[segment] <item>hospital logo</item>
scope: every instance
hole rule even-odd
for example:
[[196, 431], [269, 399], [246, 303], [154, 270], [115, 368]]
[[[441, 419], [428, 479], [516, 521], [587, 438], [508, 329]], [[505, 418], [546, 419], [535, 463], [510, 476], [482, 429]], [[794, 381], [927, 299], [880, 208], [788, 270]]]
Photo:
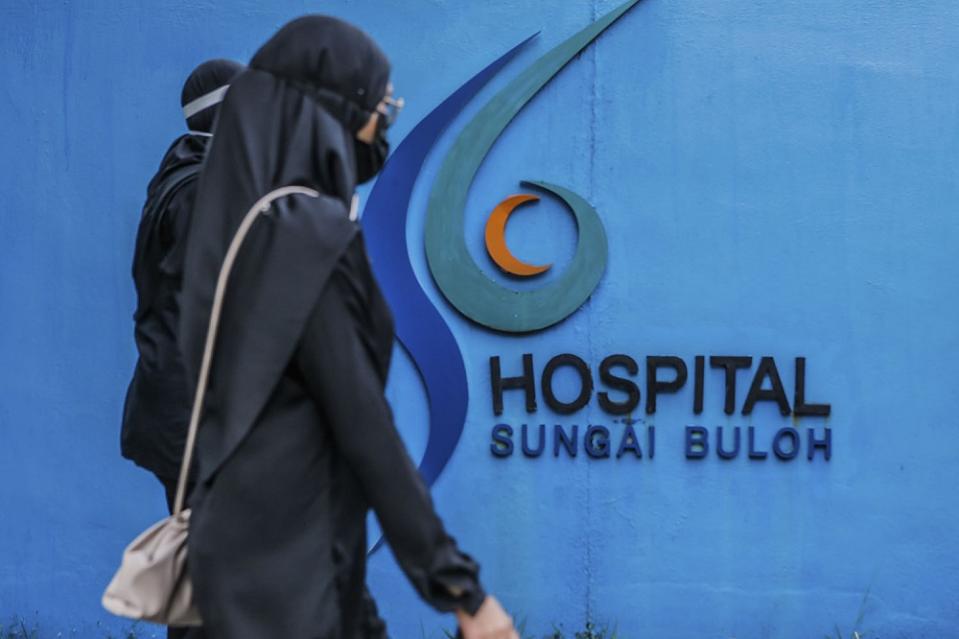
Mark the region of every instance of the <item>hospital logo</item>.
[[[535, 192], [510, 197], [494, 207], [486, 226], [487, 249], [494, 263], [507, 274], [523, 278], [535, 278], [550, 269], [549, 265], [531, 265], [512, 253], [504, 242], [508, 218], [519, 206], [532, 205], [542, 196], [559, 199], [573, 215], [579, 231], [573, 259], [562, 273], [553, 274], [534, 290], [517, 291], [489, 278], [468, 252], [464, 222], [467, 195], [476, 174], [497, 139], [529, 101], [584, 49], [640, 1], [628, 0], [533, 61], [485, 104], [457, 134], [429, 187], [422, 247], [418, 245], [411, 250], [425, 250], [429, 271], [438, 290], [456, 312], [485, 327], [510, 334], [527, 333], [551, 327], [573, 314], [594, 292], [606, 269], [608, 253], [606, 232], [597, 212], [584, 198], [565, 187], [539, 180], [527, 180], [520, 185]], [[406, 230], [413, 190], [428, 156], [441, 136], [479, 91], [536, 38], [535, 34], [510, 49], [464, 83], [418, 122], [394, 150], [378, 177], [364, 209], [363, 224], [367, 247], [378, 280], [395, 316], [396, 335], [413, 360], [423, 380], [429, 398], [430, 428], [427, 446], [418, 468], [428, 484], [432, 484], [448, 464], [462, 435], [470, 396], [463, 356], [448, 323], [418, 279], [411, 262]]]

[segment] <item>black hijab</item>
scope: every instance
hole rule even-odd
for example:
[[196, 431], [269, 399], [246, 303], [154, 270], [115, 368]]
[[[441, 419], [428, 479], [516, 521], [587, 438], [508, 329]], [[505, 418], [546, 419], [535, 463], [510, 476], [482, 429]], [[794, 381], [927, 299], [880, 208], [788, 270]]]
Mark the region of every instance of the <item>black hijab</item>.
[[367, 122], [386, 93], [390, 72], [390, 65], [385, 55], [371, 38], [359, 29], [338, 19], [322, 16], [306, 16], [288, 23], [255, 54], [250, 64], [251, 68], [262, 70], [295, 86], [315, 99], [352, 134], [358, 132]]
[[224, 90], [238, 74], [246, 68], [241, 64], [230, 60], [214, 59], [199, 65], [190, 75], [182, 87], [181, 96], [181, 103], [188, 128], [193, 132], [212, 133], [213, 127]]
[[199, 480], [210, 477], [247, 433], [288, 362], [311, 311], [335, 265], [358, 229], [347, 217], [356, 182], [353, 135], [366, 122], [386, 92], [390, 67], [385, 55], [365, 33], [339, 20], [322, 16], [306, 16], [287, 24], [255, 54], [248, 69], [233, 81], [221, 108], [216, 130], [199, 185], [196, 208], [203, 213], [192, 220], [184, 274], [180, 338], [187, 369], [194, 383], [197, 378], [216, 282], [228, 246], [244, 215], [259, 198], [283, 186], [304, 186], [320, 192], [318, 199], [296, 194], [275, 201], [268, 215], [258, 216], [239, 253], [227, 287], [208, 391], [221, 413], [216, 421], [201, 426], [201, 445], [206, 447]]
[[[171, 174], [184, 166], [198, 164], [202, 161], [220, 106], [220, 101], [214, 101], [185, 119], [189, 132], [176, 139], [163, 157], [158, 170], [148, 186], [148, 200], [157, 195], [160, 186]], [[204, 62], [194, 69], [188, 77], [181, 90], [181, 107], [186, 107], [207, 96], [211, 96], [226, 89], [234, 78], [245, 69], [244, 65], [234, 61], [222, 59], [215, 59]]]

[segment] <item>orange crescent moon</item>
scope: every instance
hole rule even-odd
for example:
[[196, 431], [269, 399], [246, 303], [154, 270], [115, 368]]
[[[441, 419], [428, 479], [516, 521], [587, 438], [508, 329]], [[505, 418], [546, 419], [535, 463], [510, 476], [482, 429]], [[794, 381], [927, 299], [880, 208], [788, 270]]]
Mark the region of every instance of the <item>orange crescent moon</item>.
[[552, 264], [542, 265], [535, 265], [524, 262], [515, 257], [510, 251], [505, 240], [506, 225], [510, 216], [516, 208], [523, 204], [538, 201], [539, 197], [526, 194], [518, 194], [507, 197], [494, 208], [487, 222], [485, 229], [485, 240], [488, 253], [493, 261], [504, 271], [510, 274], [525, 277], [529, 277], [540, 274], [551, 268]]

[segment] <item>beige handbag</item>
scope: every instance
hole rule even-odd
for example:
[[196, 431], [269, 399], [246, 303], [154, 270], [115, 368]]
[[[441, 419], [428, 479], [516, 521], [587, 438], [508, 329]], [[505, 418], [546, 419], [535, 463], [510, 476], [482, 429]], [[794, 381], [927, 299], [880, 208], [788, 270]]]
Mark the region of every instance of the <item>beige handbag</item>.
[[102, 597], [102, 604], [110, 613], [129, 618], [173, 626], [200, 626], [203, 621], [193, 601], [192, 586], [186, 564], [190, 509], [184, 510], [185, 489], [190, 468], [202, 409], [227, 280], [240, 247], [258, 214], [267, 213], [274, 200], [294, 193], [318, 198], [319, 192], [305, 187], [289, 186], [272, 191], [257, 201], [244, 217], [228, 249], [218, 277], [189, 427], [178, 483], [173, 515], [155, 524], [140, 535], [125, 549], [121, 565]]

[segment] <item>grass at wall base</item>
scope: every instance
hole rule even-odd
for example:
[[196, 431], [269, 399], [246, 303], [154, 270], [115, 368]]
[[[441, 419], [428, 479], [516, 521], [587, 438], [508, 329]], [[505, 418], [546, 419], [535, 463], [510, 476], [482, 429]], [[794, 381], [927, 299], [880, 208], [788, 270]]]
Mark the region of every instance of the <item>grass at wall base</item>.
[[[93, 638], [80, 636], [77, 630], [52, 634], [42, 629], [38, 621], [28, 621], [19, 615], [4, 624], [0, 624], [0, 639], [162, 639], [166, 633], [159, 627], [142, 625], [134, 623], [121, 632], [104, 630]], [[587, 622], [585, 629], [568, 634], [559, 627], [554, 627], [552, 631], [545, 635], [536, 635], [526, 632], [525, 621], [517, 625], [521, 639], [624, 639], [613, 630]], [[451, 639], [456, 637], [455, 632], [446, 631], [442, 633]]]
[[[102, 629], [93, 637], [82, 637], [76, 628], [66, 631], [49, 632], [41, 628], [39, 621], [35, 620], [28, 622], [23, 616], [15, 616], [5, 623], [0, 622], [0, 639], [165, 639], [166, 631], [159, 626], [146, 628], [135, 622], [130, 624], [127, 629], [118, 632]], [[102, 625], [97, 623], [98, 628]]]
[[[81, 637], [75, 629], [66, 633], [60, 632], [53, 634], [42, 632], [38, 622], [29, 623], [21, 617], [16, 617], [5, 624], [0, 624], [0, 639], [163, 639], [166, 633], [158, 627], [142, 627], [134, 623], [128, 629], [118, 632], [105, 630], [95, 638]], [[626, 639], [614, 629], [610, 630], [608, 626], [598, 626], [588, 621], [585, 629], [568, 634], [562, 628], [556, 627], [546, 635], [535, 635], [525, 631], [525, 623], [519, 624], [520, 639]], [[872, 639], [874, 636], [855, 631], [845, 636], [837, 627], [834, 634], [825, 635], [824, 639]], [[444, 635], [451, 639], [456, 637], [455, 633], [444, 631]]]

